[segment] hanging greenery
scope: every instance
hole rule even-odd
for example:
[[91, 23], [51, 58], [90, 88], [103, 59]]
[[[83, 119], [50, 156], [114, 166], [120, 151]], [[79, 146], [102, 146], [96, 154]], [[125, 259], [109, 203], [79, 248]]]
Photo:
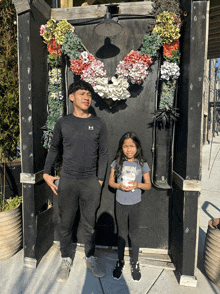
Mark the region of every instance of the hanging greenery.
[[142, 44], [142, 46], [140, 52], [143, 56], [145, 54], [149, 56], [150, 57], [158, 57], [159, 55], [159, 49], [163, 46], [163, 42], [160, 36], [156, 33], [152, 34], [149, 34], [144, 36], [144, 40]]
[[70, 32], [67, 32], [66, 37], [62, 46], [62, 50], [61, 48], [62, 53], [66, 54], [72, 60], [78, 59], [80, 55], [84, 50], [81, 40], [77, 35], [72, 33], [72, 31], [68, 31]]
[[62, 116], [63, 112], [63, 102], [62, 89], [61, 72], [60, 68], [56, 67], [51, 67], [49, 71], [49, 76], [48, 97], [48, 114], [46, 123], [44, 127], [43, 128], [43, 145], [47, 150], [50, 146], [50, 143], [53, 135], [53, 131], [56, 121]]
[[1, 111], [0, 122], [0, 145], [1, 159], [8, 160], [12, 160], [18, 157], [19, 145], [19, 91], [18, 78], [17, 55], [17, 37], [16, 14], [14, 6], [11, 0], [2, 0], [0, 3], [0, 40], [1, 38], [0, 47], [0, 109], [5, 111]]

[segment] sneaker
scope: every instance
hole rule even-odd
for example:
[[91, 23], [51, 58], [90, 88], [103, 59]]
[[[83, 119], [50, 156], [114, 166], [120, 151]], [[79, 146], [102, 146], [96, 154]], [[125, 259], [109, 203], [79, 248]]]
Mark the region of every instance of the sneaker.
[[131, 271], [132, 277], [134, 281], [139, 281], [141, 278], [141, 274], [138, 260], [137, 262], [132, 262], [131, 265]]
[[93, 275], [94, 276], [98, 278], [104, 277], [106, 275], [104, 271], [101, 268], [99, 264], [98, 258], [93, 256], [88, 257], [90, 258], [86, 258], [86, 263], [87, 269], [91, 271]]
[[124, 261], [118, 260], [116, 264], [115, 269], [113, 271], [113, 278], [118, 280], [120, 279], [122, 274], [122, 270], [124, 266]]
[[70, 269], [72, 265], [72, 259], [69, 257], [65, 258], [62, 258], [62, 262], [59, 268], [56, 280], [58, 281], [56, 282], [66, 282], [69, 276]]

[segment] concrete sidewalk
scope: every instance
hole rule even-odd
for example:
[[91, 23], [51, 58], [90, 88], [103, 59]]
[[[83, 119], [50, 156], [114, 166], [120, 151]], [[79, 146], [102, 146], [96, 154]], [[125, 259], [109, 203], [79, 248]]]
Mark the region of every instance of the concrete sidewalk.
[[101, 258], [102, 264], [106, 269], [107, 276], [100, 279], [93, 277], [91, 273], [87, 271], [85, 266], [84, 251], [82, 247], [77, 248], [69, 279], [66, 283], [56, 283], [56, 276], [61, 260], [59, 248], [55, 243], [43, 258], [36, 269], [23, 268], [23, 249], [11, 258], [5, 261], [0, 261], [0, 294], [48, 294], [92, 294], [161, 294], [213, 294], [220, 293], [220, 289], [216, 286], [205, 276], [204, 272], [202, 256], [203, 256], [204, 243], [209, 219], [220, 217], [220, 205], [219, 196], [220, 178], [219, 174], [220, 168], [220, 135], [213, 139], [211, 154], [211, 160], [209, 163], [211, 144], [204, 146], [202, 152], [202, 192], [199, 199], [200, 222], [198, 254], [198, 265], [195, 273], [198, 283], [196, 288], [180, 286], [175, 271], [161, 267], [156, 267], [143, 261], [143, 255], [141, 255], [141, 268], [142, 278], [140, 282], [134, 282], [131, 277], [129, 262], [129, 256], [127, 256], [122, 278], [118, 282], [112, 278], [112, 271], [117, 259], [117, 255], [114, 251], [97, 249], [97, 253]]

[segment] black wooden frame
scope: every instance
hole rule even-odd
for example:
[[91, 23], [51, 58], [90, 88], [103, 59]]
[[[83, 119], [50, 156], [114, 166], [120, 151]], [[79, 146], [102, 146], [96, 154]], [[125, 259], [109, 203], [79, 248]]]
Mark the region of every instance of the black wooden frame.
[[[199, 186], [201, 178], [201, 160], [200, 156], [202, 95], [202, 88], [204, 65], [206, 21], [206, 1], [198, 1], [182, 0], [181, 4], [185, 17], [183, 23], [181, 36], [181, 74], [178, 95], [178, 106], [181, 110], [181, 117], [176, 126], [176, 137], [174, 161], [174, 170], [176, 174], [173, 191], [168, 193], [170, 206], [170, 210], [164, 221], [170, 225], [169, 248], [177, 268], [182, 276], [194, 276], [194, 272], [197, 255], [198, 231], [198, 208]], [[42, 171], [46, 154], [41, 142], [42, 131], [41, 126], [45, 124], [47, 113], [46, 109], [47, 101], [47, 64], [46, 59], [47, 53], [39, 33], [39, 26], [49, 19], [51, 10], [43, 0], [37, 0], [32, 4], [25, 0], [21, 2], [14, 0], [18, 18], [19, 71], [20, 83], [20, 109], [22, 164], [21, 180], [23, 184], [24, 254], [27, 266], [35, 266], [36, 263], [51, 245], [53, 241], [53, 230], [49, 229], [55, 225], [51, 218], [53, 206], [45, 212], [41, 211], [45, 204], [54, 201], [53, 196], [49, 189], [42, 180]], [[50, 225], [45, 228], [41, 217], [50, 220]], [[123, 3], [122, 6], [129, 10], [129, 5], [135, 5], [139, 3]], [[56, 12], [58, 16], [66, 11], [57, 9]], [[66, 10], [69, 18], [73, 8]], [[86, 11], [86, 7], [82, 7], [82, 11]], [[153, 205], [153, 198], [149, 205]], [[80, 14], [80, 8], [76, 9]], [[45, 242], [39, 242], [39, 238]], [[100, 10], [104, 9], [101, 4]]]

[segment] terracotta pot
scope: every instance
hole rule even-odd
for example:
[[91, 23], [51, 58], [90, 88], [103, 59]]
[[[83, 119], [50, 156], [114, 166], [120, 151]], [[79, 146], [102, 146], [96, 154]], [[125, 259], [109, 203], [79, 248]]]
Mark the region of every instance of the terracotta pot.
[[23, 236], [22, 231], [22, 225], [21, 208], [21, 204], [20, 204], [15, 208], [4, 212], [0, 212], [0, 260], [5, 260], [11, 257], [12, 256], [21, 248]]
[[206, 236], [204, 251], [204, 266], [206, 274], [211, 281], [219, 287], [220, 285], [220, 230], [214, 227], [219, 224], [219, 219], [213, 219], [208, 222], [208, 228]]

